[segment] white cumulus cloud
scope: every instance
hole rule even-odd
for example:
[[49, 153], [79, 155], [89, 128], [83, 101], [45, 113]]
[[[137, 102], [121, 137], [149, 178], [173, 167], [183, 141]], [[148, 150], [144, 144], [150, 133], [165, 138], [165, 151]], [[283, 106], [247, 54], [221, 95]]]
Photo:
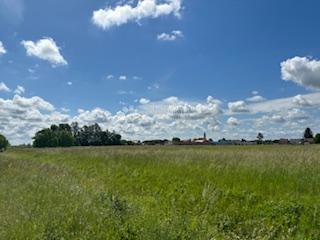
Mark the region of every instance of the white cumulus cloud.
[[316, 60], [306, 57], [296, 57], [289, 59], [281, 63], [281, 69], [282, 79], [286, 81], [292, 81], [298, 84], [307, 88], [314, 89], [320, 89], [320, 61]]
[[108, 80], [114, 79], [114, 75], [110, 74], [106, 77]]
[[139, 101], [140, 104], [146, 104], [150, 103], [150, 100], [145, 98], [141, 98]]
[[25, 88], [22, 86], [18, 85], [14, 92], [14, 93], [18, 95], [22, 95], [25, 91]]
[[169, 33], [162, 33], [157, 35], [157, 39], [163, 41], [174, 41], [178, 39], [179, 38], [183, 38], [184, 36], [182, 32], [183, 31], [177, 30], [175, 30]]
[[60, 123], [67, 122], [71, 118], [67, 115], [63, 114], [59, 112], [54, 112], [54, 106], [40, 97], [36, 96], [30, 98], [26, 98], [16, 95], [11, 99], [6, 99], [0, 98], [0, 132], [6, 135], [13, 144], [30, 142], [36, 131], [49, 126], [54, 123]]
[[248, 104], [247, 107], [251, 113], [261, 113], [263, 112], [268, 113], [276, 111], [286, 111], [293, 108], [300, 107], [319, 107], [320, 105], [320, 92], [314, 92], [316, 93], [312, 93], [303, 95], [299, 95], [292, 97], [286, 98], [282, 98], [265, 101], [257, 103]]
[[53, 66], [65, 65], [69, 64], [67, 62], [61, 54], [60, 49], [52, 38], [44, 38], [37, 41], [38, 42], [28, 41], [24, 41], [26, 40], [21, 41], [21, 43], [24, 47], [28, 56], [33, 56], [46, 61], [50, 62]]
[[[78, 109], [78, 113], [72, 116], [68, 114], [69, 110], [63, 108], [58, 110], [49, 102], [37, 96], [28, 98], [16, 95], [11, 99], [0, 99], [0, 132], [6, 135], [13, 144], [17, 143], [30, 142], [36, 131], [48, 127], [52, 124], [69, 123], [76, 121], [82, 126], [97, 123], [104, 129], [120, 133], [124, 138], [133, 140], [138, 139], [143, 140], [148, 139], [169, 138], [176, 136], [186, 139], [198, 136], [205, 132], [215, 140], [223, 137], [245, 138], [254, 139], [258, 132], [268, 132], [270, 137], [299, 137], [307, 125], [317, 132], [319, 128], [318, 113], [317, 109], [320, 105], [320, 92], [282, 99], [277, 99], [256, 103], [246, 104], [242, 101], [234, 102], [229, 104], [230, 109], [223, 109], [224, 103], [210, 96], [204, 101], [192, 101], [182, 100], [174, 96], [153, 103], [147, 99], [139, 101], [146, 104], [140, 104], [136, 107], [130, 107], [124, 110], [113, 113], [102, 108], [96, 108], [89, 110]], [[236, 118], [229, 115], [230, 111], [245, 111]], [[227, 121], [221, 122], [219, 118], [228, 116]], [[309, 102], [313, 105], [309, 106], [305, 102]], [[242, 115], [246, 115], [245, 119]]]
[[11, 91], [10, 88], [8, 88], [6, 84], [4, 82], [0, 82], [0, 93], [2, 91], [6, 92], [10, 92]]
[[12, 100], [13, 104], [14, 104], [21, 107], [32, 107], [36, 109], [48, 111], [54, 111], [54, 107], [52, 104], [37, 96], [36, 96], [29, 98], [22, 97], [18, 95], [15, 95]]
[[123, 75], [121, 76], [119, 76], [119, 80], [125, 81], [126, 79], [127, 81], [127, 76]]
[[312, 102], [307, 99], [301, 95], [296, 95], [298, 96], [293, 97], [293, 103], [299, 107], [305, 107], [312, 106]]
[[136, 6], [128, 4], [114, 7], [116, 8], [107, 7], [104, 9], [100, 9], [93, 12], [92, 21], [95, 25], [105, 30], [110, 28], [114, 26], [118, 26], [134, 21], [136, 22], [148, 18], [157, 18], [161, 16], [170, 15], [172, 14], [179, 17], [182, 6], [182, 0], [167, 0], [161, 3], [156, 0], [139, 0]]
[[7, 51], [6, 50], [2, 42], [0, 40], [0, 56], [6, 54]]
[[228, 103], [228, 107], [230, 111], [236, 113], [247, 112], [249, 111], [245, 102], [243, 101], [235, 101], [237, 102], [232, 102]]
[[236, 126], [240, 124], [239, 120], [237, 118], [231, 117], [227, 120], [227, 124], [232, 126]]
[[249, 102], [261, 102], [267, 100], [263, 97], [258, 95], [254, 95], [256, 96], [253, 96], [249, 98], [245, 99]]

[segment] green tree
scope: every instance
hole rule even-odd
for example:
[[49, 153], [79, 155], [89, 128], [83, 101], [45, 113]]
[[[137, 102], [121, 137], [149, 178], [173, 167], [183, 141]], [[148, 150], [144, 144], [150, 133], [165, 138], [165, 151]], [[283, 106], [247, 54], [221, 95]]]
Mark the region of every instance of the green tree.
[[5, 136], [4, 136], [0, 134], [0, 152], [5, 151], [9, 145], [9, 143]]
[[75, 140], [73, 136], [70, 132], [63, 130], [64, 131], [59, 131], [58, 136], [58, 146], [63, 147], [69, 147], [74, 146], [75, 142]]
[[114, 132], [104, 131], [101, 128], [98, 124], [95, 124], [88, 126], [79, 127], [78, 123], [72, 123], [72, 125], [67, 124], [51, 125], [51, 127], [37, 132], [34, 138], [33, 147], [68, 147], [76, 145], [79, 146], [92, 146], [115, 145], [121, 145], [121, 135]]
[[58, 126], [59, 131], [64, 131], [70, 133], [72, 133], [72, 129], [70, 125], [68, 124], [59, 124], [59, 128]]
[[111, 140], [112, 138], [111, 145], [121, 145], [121, 140], [122, 136], [113, 131], [111, 134]]
[[259, 145], [260, 143], [261, 145], [264, 138], [263, 134], [260, 132], [259, 132], [257, 136], [258, 141]]
[[121, 135], [117, 134], [118, 133], [107, 131], [109, 130], [103, 131], [102, 131], [101, 127], [97, 124], [93, 124], [95, 125], [88, 126], [84, 126], [79, 130], [75, 140], [80, 146], [94, 146], [115, 145], [120, 145], [122, 144], [121, 139]]
[[52, 130], [52, 126], [51, 128], [44, 129], [40, 131], [38, 131], [33, 139], [34, 139], [33, 146], [38, 148], [51, 147], [57, 147], [58, 145], [58, 138], [54, 131], [56, 131], [56, 129]]
[[320, 134], [319, 133], [317, 134], [316, 135], [314, 139], [316, 144], [320, 144]]
[[313, 133], [311, 129], [310, 128], [306, 128], [304, 134], [304, 138], [307, 139], [312, 139], [313, 137]]
[[33, 146], [36, 147], [40, 148], [49, 147], [67, 147], [74, 146], [75, 142], [74, 135], [73, 137], [71, 125], [67, 124], [60, 124], [59, 126], [55, 125], [51, 125], [51, 127], [38, 131], [33, 139], [34, 139]]
[[99, 124], [95, 123], [94, 125], [89, 126], [90, 137], [89, 144], [95, 146], [99, 146], [104, 145], [102, 140], [102, 136], [103, 132]]
[[182, 140], [180, 138], [176, 137], [175, 136], [172, 140], [172, 142], [180, 142]]
[[50, 126], [51, 131], [56, 132], [60, 129], [59, 128], [57, 125], [51, 125], [51, 128]]
[[79, 140], [80, 128], [78, 123], [77, 122], [73, 122], [71, 125], [71, 131], [75, 141], [74, 145], [75, 144], [77, 146], [81, 145], [80, 144]]
[[181, 139], [177, 137], [173, 137], [172, 140], [172, 144], [179, 144], [181, 141]]

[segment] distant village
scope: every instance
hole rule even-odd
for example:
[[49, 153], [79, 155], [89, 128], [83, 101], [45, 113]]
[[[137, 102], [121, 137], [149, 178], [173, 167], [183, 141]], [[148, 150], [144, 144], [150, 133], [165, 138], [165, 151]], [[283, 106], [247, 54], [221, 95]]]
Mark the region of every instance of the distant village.
[[237, 139], [231, 140], [233, 139], [227, 139], [223, 138], [217, 141], [215, 141], [210, 138], [208, 140], [206, 133], [203, 134], [203, 137], [183, 140], [179, 138], [174, 138], [171, 140], [166, 139], [162, 140], [149, 140], [141, 142], [139, 141], [135, 141], [134, 144], [149, 145], [257, 145], [262, 144], [267, 145], [271, 145], [275, 144], [280, 145], [307, 145], [311, 144], [320, 143], [320, 136], [318, 133], [315, 138], [310, 128], [307, 128], [304, 133], [302, 138], [292, 139], [288, 139], [284, 138], [273, 140], [264, 140], [263, 141], [264, 137], [262, 133], [258, 133], [256, 140]]

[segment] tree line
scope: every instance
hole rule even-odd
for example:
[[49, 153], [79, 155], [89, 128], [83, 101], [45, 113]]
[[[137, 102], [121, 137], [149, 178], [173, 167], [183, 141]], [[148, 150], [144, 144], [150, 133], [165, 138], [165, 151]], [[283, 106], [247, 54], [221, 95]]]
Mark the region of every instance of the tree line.
[[[67, 124], [52, 125], [48, 128], [43, 129], [37, 132], [33, 138], [33, 142], [32, 146], [36, 148], [53, 147], [61, 147], [84, 146], [96, 146], [119, 145], [136, 145], [137, 143], [130, 141], [122, 140], [121, 135], [113, 131], [111, 132], [107, 130], [103, 131], [101, 127], [97, 123], [92, 125], [80, 127], [78, 123], [74, 121], [71, 125]], [[303, 137], [304, 142], [320, 144], [320, 133], [316, 134], [315, 136], [310, 128], [306, 128], [304, 132]], [[9, 142], [4, 135], [0, 134], [0, 152], [4, 151], [10, 146]], [[259, 143], [262, 144], [264, 136], [260, 132], [257, 137]], [[171, 142], [179, 142], [182, 141], [178, 138], [173, 138]], [[150, 143], [157, 144], [160, 142], [156, 141], [146, 141], [143, 143]], [[138, 144], [140, 145], [140, 141]]]
[[103, 131], [101, 127], [97, 123], [92, 125], [80, 127], [77, 122], [70, 124], [51, 125], [51, 127], [43, 129], [37, 132], [33, 138], [33, 147], [39, 148], [50, 147], [60, 147], [83, 146], [95, 146], [118, 145], [122, 145], [121, 136], [115, 132], [111, 132], [107, 130]]

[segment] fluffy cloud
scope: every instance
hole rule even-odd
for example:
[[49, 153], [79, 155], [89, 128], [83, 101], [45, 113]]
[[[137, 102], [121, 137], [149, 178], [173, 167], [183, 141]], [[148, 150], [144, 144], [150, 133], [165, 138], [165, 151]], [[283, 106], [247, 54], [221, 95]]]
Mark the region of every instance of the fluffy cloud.
[[19, 85], [18, 85], [14, 92], [14, 93], [18, 95], [22, 95], [25, 91], [25, 88]]
[[65, 65], [69, 64], [67, 62], [61, 54], [60, 49], [52, 38], [44, 38], [37, 41], [38, 42], [28, 41], [22, 41], [21, 43], [24, 47], [26, 50], [28, 56], [33, 56], [49, 62], [54, 66]]
[[[204, 101], [199, 102], [182, 100], [176, 97], [171, 97], [155, 102], [146, 99], [142, 100], [136, 108], [130, 107], [114, 113], [102, 108], [95, 108], [91, 110], [85, 110], [79, 109], [77, 114], [73, 116], [68, 115], [68, 110], [64, 109], [57, 111], [53, 105], [40, 97], [36, 96], [28, 98], [16, 95], [11, 99], [0, 99], [0, 132], [6, 135], [12, 143], [30, 142], [36, 131], [52, 124], [77, 122], [82, 126], [97, 123], [104, 129], [119, 132], [124, 138], [133, 140], [137, 139], [168, 138], [175, 136], [185, 138], [196, 137], [207, 131], [209, 136], [216, 140], [223, 137], [255, 139], [257, 132], [268, 132], [271, 138], [280, 136], [284, 137], [299, 137], [304, 127], [309, 126], [316, 130], [319, 126], [317, 109], [320, 105], [320, 93], [315, 93], [288, 98], [271, 100], [259, 103], [246, 104], [242, 101], [228, 103], [228, 109], [223, 109], [223, 103], [210, 96]], [[224, 124], [218, 119], [240, 111], [242, 114], [237, 117], [230, 116]]]
[[150, 100], [145, 98], [141, 98], [139, 101], [140, 104], [146, 104], [150, 103]]
[[286, 121], [282, 116], [275, 114], [271, 115], [265, 115], [259, 118], [255, 118], [253, 121], [253, 123], [252, 127], [258, 127], [260, 128], [264, 126], [269, 126], [273, 124], [277, 124], [278, 125], [284, 123]]
[[43, 99], [39, 97], [35, 96], [31, 98], [24, 98], [16, 95], [11, 99], [4, 99], [0, 98], [0, 132], [6, 135], [13, 144], [17, 143], [30, 142], [31, 138], [35, 132], [42, 128], [46, 127], [50, 124], [61, 122], [64, 122], [69, 119], [69, 116], [54, 111], [53, 105]]
[[228, 103], [228, 107], [231, 112], [238, 113], [248, 112], [249, 111], [245, 102], [243, 101], [235, 101], [237, 102], [232, 102]]
[[7, 51], [6, 50], [2, 42], [0, 40], [0, 56], [6, 54]]
[[122, 112], [118, 112], [114, 117], [113, 115], [114, 124], [116, 124], [118, 129], [119, 127], [123, 129], [124, 129], [123, 126], [127, 126], [125, 131], [129, 131], [127, 130], [131, 127], [130, 126], [134, 128], [135, 127], [144, 127], [148, 128], [152, 126], [155, 122], [155, 119], [145, 114], [136, 112], [126, 114]]
[[298, 95], [293, 97], [286, 98], [282, 98], [256, 103], [248, 104], [247, 106], [248, 110], [252, 113], [269, 113], [279, 111], [286, 111], [289, 109], [291, 109], [299, 107], [319, 107], [320, 105], [320, 95], [319, 91], [314, 93], [302, 95]]
[[92, 21], [95, 25], [105, 30], [110, 28], [114, 26], [118, 26], [134, 21], [139, 21], [143, 19], [150, 18], [157, 18], [161, 16], [170, 15], [180, 16], [180, 12], [182, 7], [182, 0], [167, 0], [163, 3], [160, 3], [156, 0], [139, 0], [136, 6], [132, 6], [128, 4], [118, 6], [114, 8], [108, 7], [104, 9], [100, 9], [93, 12]]
[[211, 97], [208, 98], [206, 103], [189, 102], [180, 100], [176, 97], [171, 97], [157, 102], [145, 101], [141, 101], [146, 104], [139, 105], [138, 108], [129, 108], [124, 111], [120, 111], [114, 114], [113, 114], [106, 110], [99, 108], [91, 110], [79, 110], [78, 115], [69, 120], [72, 121], [78, 121], [80, 125], [98, 123], [104, 128], [117, 131], [123, 136], [128, 139], [145, 139], [171, 137], [174, 135], [184, 137], [197, 136], [201, 132], [209, 130], [216, 131], [218, 128], [219, 122], [217, 118], [221, 114], [220, 101], [216, 100]]
[[217, 116], [220, 112], [220, 110], [219, 105], [215, 104], [198, 104], [194, 105], [187, 103], [179, 103], [176, 105], [170, 105], [168, 108], [168, 112], [169, 116], [173, 119], [186, 119], [191, 120], [204, 119], [211, 116]]
[[258, 95], [254, 95], [256, 96], [253, 96], [249, 98], [246, 99], [246, 101], [251, 102], [261, 102], [267, 100], [263, 97]]
[[232, 126], [236, 126], [240, 124], [239, 120], [237, 118], [231, 117], [227, 120], [227, 124]]
[[316, 89], [320, 89], [320, 61], [305, 57], [295, 57], [290, 59], [289, 59], [281, 63], [281, 69], [282, 79], [286, 81], [292, 81], [298, 84], [307, 88]]
[[123, 75], [121, 75], [120, 77], [119, 75], [119, 80], [125, 81], [126, 79], [127, 81], [127, 76]]
[[13, 104], [17, 106], [26, 108], [31, 107], [36, 109], [48, 111], [52, 111], [54, 110], [54, 106], [50, 103], [37, 96], [36, 96], [29, 98], [25, 98], [18, 95], [16, 95], [13, 97], [12, 104]]
[[10, 92], [11, 91], [10, 88], [8, 88], [6, 84], [4, 82], [0, 82], [0, 93], [2, 91], [6, 92]]
[[114, 75], [110, 74], [106, 77], [108, 80], [114, 79]]
[[261, 118], [257, 118], [255, 121], [256, 124], [260, 126], [263, 125], [270, 126], [270, 124], [275, 124], [281, 128], [281, 125], [278, 124], [291, 123], [293, 123], [306, 120], [310, 118], [309, 117], [308, 113], [300, 109], [295, 108], [285, 111], [280, 111], [267, 115], [262, 116]]
[[179, 38], [185, 37], [184, 36], [181, 30], [176, 30], [169, 33], [162, 33], [157, 35], [157, 39], [163, 41], [174, 41], [178, 39]]
[[302, 95], [298, 95], [294, 97], [293, 98], [292, 100], [294, 104], [300, 107], [305, 107], [312, 106], [312, 102], [308, 100], [304, 97]]
[[155, 116], [160, 119], [169, 120], [188, 120], [193, 121], [200, 120], [203, 122], [217, 117], [221, 112], [220, 101], [216, 100], [209, 96], [206, 103], [193, 102], [180, 100], [176, 97], [170, 97], [160, 101], [156, 102], [152, 102], [146, 105], [141, 106], [142, 111]]
[[[284, 137], [291, 137], [295, 138], [301, 136], [296, 134], [299, 133], [307, 126], [313, 126], [313, 128], [317, 129], [319, 124], [318, 119], [318, 109], [320, 106], [320, 92], [316, 92], [314, 93], [294, 96], [292, 97], [267, 100], [260, 102], [245, 103], [241, 101], [228, 104], [229, 110], [224, 112], [226, 116], [241, 112], [241, 129], [237, 128], [237, 133], [245, 137], [252, 131], [259, 132], [262, 128], [270, 134], [269, 138]], [[235, 136], [233, 132], [227, 128], [223, 128], [224, 133], [231, 136]], [[231, 122], [226, 121], [231, 126]], [[286, 131], [282, 130], [286, 128]], [[243, 131], [245, 129], [248, 131]]]
[[309, 115], [306, 111], [296, 108], [292, 108], [294, 109], [290, 109], [287, 113], [285, 117], [286, 118], [289, 120], [305, 120], [309, 118], [310, 117]]
[[131, 139], [137, 137], [143, 137], [143, 135], [148, 133], [152, 128], [156, 127], [156, 120], [151, 116], [142, 113], [136, 112], [128, 112], [126, 113], [122, 111], [118, 112], [113, 115], [108, 111], [101, 108], [96, 108], [92, 110], [79, 110], [77, 116], [73, 117], [70, 121], [77, 121], [81, 125], [87, 125], [97, 123], [102, 127], [110, 130], [114, 130], [120, 133], [124, 136]]
[[268, 119], [272, 122], [277, 123], [281, 123], [285, 122], [285, 117], [280, 114], [272, 114], [270, 118]]
[[106, 123], [110, 122], [112, 114], [108, 111], [101, 108], [96, 108], [91, 111], [87, 111], [83, 110], [82, 109], [78, 110], [78, 116], [75, 116], [73, 120], [79, 122], [79, 124], [83, 125], [87, 125], [97, 123], [101, 124], [102, 123]]

